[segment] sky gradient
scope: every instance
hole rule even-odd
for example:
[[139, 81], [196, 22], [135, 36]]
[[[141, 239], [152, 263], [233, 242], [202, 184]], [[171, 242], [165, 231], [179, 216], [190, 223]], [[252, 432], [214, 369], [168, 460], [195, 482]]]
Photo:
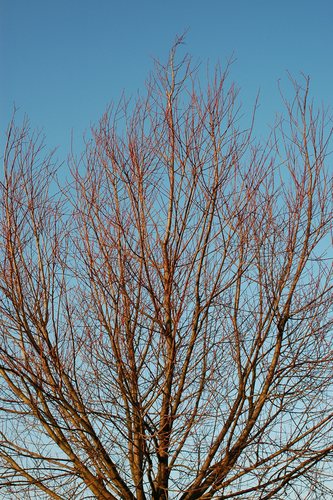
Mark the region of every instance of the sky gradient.
[[241, 87], [241, 99], [245, 105], [252, 104], [260, 89], [260, 105], [257, 123], [261, 130], [274, 121], [275, 112], [281, 111], [281, 100], [278, 90], [277, 81], [287, 82], [287, 71], [297, 78], [301, 72], [311, 76], [311, 93], [318, 105], [333, 106], [333, 31], [332, 27], [333, 5], [332, 0], [282, 0], [278, 1], [266, 0], [182, 0], [156, 1], [150, 0], [56, 0], [0, 0], [0, 39], [1, 75], [0, 84], [0, 131], [2, 136], [12, 112], [14, 104], [19, 108], [19, 117], [28, 114], [32, 126], [44, 129], [50, 148], [59, 146], [59, 155], [65, 157], [69, 149], [71, 134], [78, 140], [101, 115], [109, 103], [118, 100], [124, 90], [127, 95], [132, 95], [144, 87], [144, 83], [153, 66], [153, 57], [166, 61], [168, 51], [177, 35], [187, 30], [185, 51], [189, 52], [195, 60], [213, 66], [219, 61], [222, 65], [233, 55], [235, 60], [230, 77]]

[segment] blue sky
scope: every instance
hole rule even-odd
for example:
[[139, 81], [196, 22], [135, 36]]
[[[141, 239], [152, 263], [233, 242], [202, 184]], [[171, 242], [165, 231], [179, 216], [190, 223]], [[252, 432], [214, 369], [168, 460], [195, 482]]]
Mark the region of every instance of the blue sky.
[[241, 98], [246, 106], [253, 101], [259, 88], [261, 105], [258, 116], [258, 125], [263, 131], [267, 123], [274, 121], [275, 112], [282, 108], [277, 86], [277, 80], [287, 81], [286, 70], [297, 77], [301, 71], [311, 76], [312, 94], [318, 104], [324, 103], [330, 107], [333, 103], [333, 2], [329, 0], [182, 0], [0, 0], [0, 61], [1, 67], [0, 90], [0, 131], [2, 135], [15, 104], [20, 110], [21, 117], [25, 112], [30, 118], [32, 126], [44, 129], [50, 147], [60, 146], [59, 154], [64, 156], [69, 149], [71, 130], [77, 139], [96, 121], [111, 101], [118, 100], [123, 90], [130, 95], [143, 88], [146, 77], [153, 65], [152, 57], [164, 60], [176, 35], [188, 30], [185, 50], [191, 54], [195, 61], [210, 62], [212, 67], [218, 60], [223, 64], [233, 53], [236, 59], [231, 75], [241, 88]]

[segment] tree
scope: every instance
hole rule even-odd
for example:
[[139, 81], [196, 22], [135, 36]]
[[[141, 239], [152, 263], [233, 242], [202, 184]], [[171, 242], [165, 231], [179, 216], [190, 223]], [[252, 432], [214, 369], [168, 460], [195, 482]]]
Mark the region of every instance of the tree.
[[287, 110], [264, 145], [254, 142], [252, 126], [242, 129], [236, 88], [228, 83], [228, 71], [217, 70], [202, 91], [195, 69], [187, 56], [178, 63], [176, 42], [166, 66], [158, 64], [145, 94], [133, 103], [124, 100], [102, 117], [80, 159], [71, 159], [71, 182], [57, 184], [57, 170], [51, 155], [44, 153], [42, 138], [30, 132], [28, 124], [9, 126], [1, 187], [0, 354], [1, 475], [0, 488], [5, 498], [104, 499], [210, 499], [329, 498], [333, 488], [326, 475], [333, 451], [332, 364], [332, 257], [328, 252], [332, 230], [332, 179], [326, 166], [331, 136], [330, 122], [324, 112], [317, 112], [310, 100], [308, 79], [294, 83], [294, 100], [285, 103]]

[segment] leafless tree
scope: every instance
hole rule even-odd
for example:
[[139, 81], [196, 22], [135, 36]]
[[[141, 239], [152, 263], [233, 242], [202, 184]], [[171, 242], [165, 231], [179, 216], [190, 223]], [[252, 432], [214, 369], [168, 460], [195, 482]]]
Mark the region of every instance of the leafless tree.
[[332, 351], [332, 182], [330, 158], [331, 123], [325, 113], [316, 111], [309, 96], [308, 79], [294, 83], [294, 100], [284, 102], [286, 111], [263, 146], [254, 140], [252, 118], [247, 129], [242, 123], [236, 87], [229, 83], [228, 71], [216, 70], [211, 81], [201, 87], [189, 57], [179, 61], [175, 44], [166, 67], [158, 63], [144, 96], [109, 109], [94, 131], [81, 158], [71, 160], [71, 183], [57, 183], [52, 155], [45, 154], [40, 137], [30, 133], [27, 123], [18, 129], [13, 122], [9, 127], [1, 187], [0, 354], [0, 498], [109, 499], [303, 499], [332, 498], [332, 486], [328, 474], [333, 452]]

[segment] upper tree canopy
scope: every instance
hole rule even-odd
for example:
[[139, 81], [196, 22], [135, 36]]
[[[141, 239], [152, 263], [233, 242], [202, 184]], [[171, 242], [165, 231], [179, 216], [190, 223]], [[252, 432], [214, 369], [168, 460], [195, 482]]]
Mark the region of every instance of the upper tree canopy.
[[294, 101], [284, 103], [286, 112], [264, 145], [256, 143], [252, 128], [241, 129], [236, 88], [228, 84], [227, 73], [217, 69], [208, 83], [201, 87], [189, 57], [178, 62], [175, 44], [166, 67], [159, 63], [144, 95], [133, 105], [123, 101], [104, 115], [79, 161], [71, 160], [71, 181], [56, 192], [53, 159], [45, 154], [38, 136], [31, 134], [27, 124], [18, 129], [13, 122], [9, 127], [1, 187], [0, 238], [0, 489], [5, 498], [106, 499], [297, 499], [330, 498], [332, 485], [326, 478], [333, 451], [332, 364], [332, 254], [327, 251], [332, 232], [331, 128], [325, 113], [317, 112], [309, 98], [308, 79], [294, 85]]

